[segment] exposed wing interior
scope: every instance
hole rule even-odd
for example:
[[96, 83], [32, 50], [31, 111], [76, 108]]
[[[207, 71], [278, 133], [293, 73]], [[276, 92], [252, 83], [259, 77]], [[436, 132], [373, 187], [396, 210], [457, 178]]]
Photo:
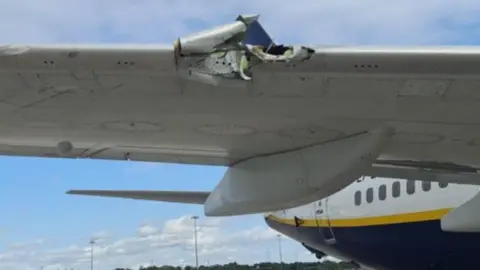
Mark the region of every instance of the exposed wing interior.
[[203, 204], [211, 192], [177, 191], [145, 191], [147, 190], [139, 191], [106, 190], [69, 190], [66, 194], [106, 197], [123, 198], [141, 200], [145, 200], [158, 201], [179, 203], [198, 204]]
[[[254, 16], [255, 19], [250, 22], [249, 22], [249, 26], [245, 34], [245, 36], [243, 42], [247, 44], [253, 44], [262, 46], [266, 49], [267, 53], [268, 51], [271, 47], [275, 45], [275, 44], [270, 36], [259, 22], [258, 20], [258, 16]], [[248, 15], [247, 17], [243, 16], [239, 16], [237, 19], [245, 22], [249, 21], [249, 19]]]

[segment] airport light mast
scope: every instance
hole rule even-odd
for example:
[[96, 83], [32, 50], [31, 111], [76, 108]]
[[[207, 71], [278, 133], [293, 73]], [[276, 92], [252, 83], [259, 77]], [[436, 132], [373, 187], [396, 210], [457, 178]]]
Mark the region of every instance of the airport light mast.
[[91, 270], [93, 270], [93, 252], [94, 248], [95, 240], [91, 239], [93, 240], [90, 240], [89, 242], [91, 246], [90, 258]]
[[195, 265], [197, 270], [198, 270], [199, 266], [198, 265], [198, 258], [197, 235], [197, 222], [198, 216], [192, 216], [194, 228], [194, 235], [195, 253]]
[[284, 267], [283, 264], [282, 248], [281, 243], [281, 236], [279, 233], [277, 236], [278, 240], [278, 244], [279, 256], [281, 267], [282, 270], [283, 270]]

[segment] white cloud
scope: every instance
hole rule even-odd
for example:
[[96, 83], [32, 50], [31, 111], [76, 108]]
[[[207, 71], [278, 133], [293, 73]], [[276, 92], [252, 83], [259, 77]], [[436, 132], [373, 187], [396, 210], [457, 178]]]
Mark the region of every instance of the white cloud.
[[149, 237], [149, 236], [157, 234], [159, 232], [158, 228], [155, 227], [149, 224], [145, 224], [141, 226], [140, 226], [138, 230], [138, 235], [141, 237]]
[[[298, 0], [293, 2], [268, 0], [262, 1], [247, 0], [238, 2], [232, 1], [214, 2], [179, 0], [142, 0], [138, 1], [124, 0], [86, 0], [82, 1], [64, 0], [2, 0], [0, 4], [0, 37], [3, 42], [29, 42], [78, 41], [91, 42], [108, 41], [150, 42], [161, 41], [170, 43], [177, 37], [209, 25], [228, 22], [235, 19], [237, 13], [260, 13], [262, 21], [274, 36], [284, 41], [301, 41], [311, 43], [408, 43], [412, 44], [454, 42], [479, 36], [478, 15], [480, 7], [475, 0], [427, 0], [423, 1], [405, 0], [394, 0], [387, 3], [380, 0], [350, 1], [346, 0], [331, 1], [323, 0]], [[468, 29], [469, 38], [462, 29]]]
[[[167, 220], [161, 227], [153, 224], [141, 224], [133, 236], [96, 243], [93, 250], [95, 264], [101, 265], [102, 269], [112, 269], [116, 267], [131, 267], [153, 261], [177, 265], [181, 263], [193, 264], [194, 246], [193, 222], [188, 215], [177, 219]], [[264, 252], [260, 252], [270, 245], [276, 246], [276, 233], [265, 226], [233, 230], [230, 223], [226, 222], [227, 219], [213, 219], [203, 218], [198, 221], [198, 251], [201, 259], [200, 263], [204, 263], [208, 260], [214, 263], [225, 263], [231, 260], [248, 262], [265, 260]], [[0, 253], [0, 269], [22, 270], [27, 269], [39, 269], [42, 265], [45, 270], [71, 268], [76, 269], [89, 266], [91, 248], [87, 245], [80, 246], [75, 244], [61, 248], [49, 249], [42, 245], [33, 245], [13, 246]], [[107, 233], [97, 233], [95, 239], [102, 239], [106, 237]], [[314, 257], [304, 254], [308, 257]]]

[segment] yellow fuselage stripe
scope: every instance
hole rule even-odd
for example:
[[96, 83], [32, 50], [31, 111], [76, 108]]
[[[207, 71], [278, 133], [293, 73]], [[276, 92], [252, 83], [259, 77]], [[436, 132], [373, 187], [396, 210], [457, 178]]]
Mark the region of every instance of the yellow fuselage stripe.
[[[440, 209], [409, 213], [404, 213], [391, 215], [367, 217], [356, 218], [334, 219], [326, 220], [328, 219], [300, 219], [299, 226], [306, 227], [329, 227], [327, 226], [336, 227], [349, 227], [372, 226], [379, 225], [396, 224], [417, 222], [439, 220], [452, 209], [446, 208], [444, 209]], [[287, 219], [281, 218], [271, 215], [266, 217], [268, 218], [287, 225], [297, 226], [294, 219]]]

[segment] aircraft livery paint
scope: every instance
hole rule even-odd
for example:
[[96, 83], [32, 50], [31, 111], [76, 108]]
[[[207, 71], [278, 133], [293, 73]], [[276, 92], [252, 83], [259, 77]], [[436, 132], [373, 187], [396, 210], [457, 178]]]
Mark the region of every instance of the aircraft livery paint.
[[339, 192], [325, 199], [310, 204], [265, 215], [265, 220], [270, 227], [302, 243], [310, 250], [316, 250], [317, 258], [325, 254], [347, 261], [352, 261], [365, 268], [397, 270], [395, 269], [470, 269], [479, 262], [477, 257], [480, 252], [480, 233], [458, 233], [441, 231], [440, 219], [452, 209], [461, 205], [476, 195], [480, 187], [469, 185], [447, 184], [389, 179], [364, 179], [355, 182]]

